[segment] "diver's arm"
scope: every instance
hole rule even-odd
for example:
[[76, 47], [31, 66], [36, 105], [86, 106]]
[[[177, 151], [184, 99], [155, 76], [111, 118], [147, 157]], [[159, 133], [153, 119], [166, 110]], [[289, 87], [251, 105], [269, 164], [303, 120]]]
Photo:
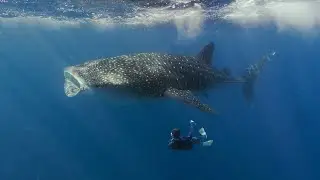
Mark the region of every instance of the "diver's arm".
[[168, 145], [168, 148], [173, 149], [178, 149], [178, 144], [172, 139], [171, 139]]
[[189, 138], [192, 138], [194, 129], [194, 126], [197, 124], [192, 120], [190, 120], [190, 127], [188, 135]]

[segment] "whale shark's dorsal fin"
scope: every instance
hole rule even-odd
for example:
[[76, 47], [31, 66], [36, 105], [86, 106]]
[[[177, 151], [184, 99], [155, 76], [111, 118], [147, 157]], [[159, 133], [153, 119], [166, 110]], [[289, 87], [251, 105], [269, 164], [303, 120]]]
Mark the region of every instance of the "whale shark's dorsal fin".
[[197, 56], [196, 56], [199, 61], [208, 65], [211, 65], [213, 60], [212, 61], [212, 57], [214, 49], [214, 45], [211, 41], [210, 43], [203, 47], [201, 51], [199, 52]]

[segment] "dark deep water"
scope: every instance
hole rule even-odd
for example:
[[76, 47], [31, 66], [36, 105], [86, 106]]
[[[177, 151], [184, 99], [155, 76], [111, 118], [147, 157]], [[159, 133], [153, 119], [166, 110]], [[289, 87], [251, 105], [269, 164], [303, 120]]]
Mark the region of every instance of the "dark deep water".
[[[186, 41], [178, 41], [176, 28], [171, 24], [142, 28], [115, 27], [101, 32], [89, 27], [77, 28], [62, 27], [58, 31], [34, 26], [22, 25], [18, 27], [5, 26], [3, 21], [0, 27], [0, 76], [2, 80], [0, 99], [0, 180], [55, 180], [150, 179], [154, 180], [175, 179], [232, 180], [236, 179], [257, 180], [320, 180], [319, 170], [320, 165], [319, 104], [320, 98], [318, 94], [320, 73], [319, 53], [320, 41], [319, 37], [305, 38], [294, 32], [279, 33], [274, 27], [245, 29], [235, 25], [219, 22], [206, 21], [200, 36], [195, 39]], [[136, 52], [167, 52], [192, 55], [197, 53], [208, 41], [213, 41], [216, 45], [214, 64], [221, 68], [227, 66], [236, 74], [241, 74], [249, 63], [253, 63], [271, 50], [275, 50], [278, 54], [266, 67], [260, 76], [255, 86], [254, 108], [247, 107], [239, 85], [228, 85], [210, 91], [208, 103], [220, 112], [219, 116], [206, 114], [184, 104], [170, 100], [162, 100], [150, 102], [138, 102], [125, 106], [118, 106], [115, 102], [107, 101], [99, 95], [85, 94], [71, 98], [66, 97], [63, 90], [63, 67], [104, 56], [113, 56]], [[179, 127], [187, 134], [189, 119], [195, 120], [199, 127], [204, 126], [210, 138], [214, 139], [216, 144], [209, 148], [198, 147], [188, 152], [171, 152], [167, 147], [170, 130], [175, 127]]]

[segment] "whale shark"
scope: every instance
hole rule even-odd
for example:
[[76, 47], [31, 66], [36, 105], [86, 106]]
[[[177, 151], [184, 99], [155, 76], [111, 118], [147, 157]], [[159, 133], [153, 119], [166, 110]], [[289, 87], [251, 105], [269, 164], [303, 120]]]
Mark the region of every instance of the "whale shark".
[[121, 94], [139, 97], [158, 98], [171, 98], [185, 103], [195, 107], [202, 111], [217, 114], [219, 113], [207, 104], [201, 102], [199, 98], [195, 94], [201, 92], [205, 92], [219, 84], [226, 84], [230, 83], [243, 84], [243, 95], [248, 101], [252, 101], [253, 93], [253, 85], [265, 64], [271, 58], [267, 57], [263, 58], [255, 64], [250, 65], [242, 76], [237, 77], [233, 77], [227, 68], [220, 69], [216, 68], [212, 65], [213, 61], [213, 54], [215, 47], [213, 42], [209, 42], [196, 56], [190, 56], [161, 53], [137, 53], [93, 60], [81, 64], [65, 67], [64, 72], [64, 91], [67, 97], [73, 97], [82, 92], [93, 89], [113, 90], [113, 91]]
[[229, 4], [235, 0], [122, 0], [126, 3], [131, 3], [139, 7], [146, 8], [165, 8], [169, 10], [187, 9], [190, 8], [198, 6], [205, 7], [217, 7]]
[[184, 1], [180, 1], [176, 2], [171, 0], [127, 0], [127, 2], [131, 2], [135, 4], [136, 6], [146, 8], [160, 8], [167, 7], [167, 8], [172, 10], [177, 9], [185, 9], [196, 6], [196, 4], [199, 4], [205, 0], [196, 0]]

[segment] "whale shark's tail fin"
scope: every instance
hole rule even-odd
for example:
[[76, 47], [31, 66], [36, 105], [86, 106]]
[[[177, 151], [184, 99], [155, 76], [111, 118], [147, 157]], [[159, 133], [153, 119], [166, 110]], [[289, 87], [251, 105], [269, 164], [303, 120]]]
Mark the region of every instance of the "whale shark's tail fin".
[[254, 95], [254, 84], [257, 78], [264, 66], [266, 62], [271, 61], [270, 56], [273, 56], [277, 53], [273, 52], [265, 56], [263, 56], [261, 60], [255, 64], [249, 65], [250, 66], [246, 69], [246, 73], [241, 77], [245, 80], [242, 91], [244, 96], [249, 103], [251, 103], [253, 99]]

